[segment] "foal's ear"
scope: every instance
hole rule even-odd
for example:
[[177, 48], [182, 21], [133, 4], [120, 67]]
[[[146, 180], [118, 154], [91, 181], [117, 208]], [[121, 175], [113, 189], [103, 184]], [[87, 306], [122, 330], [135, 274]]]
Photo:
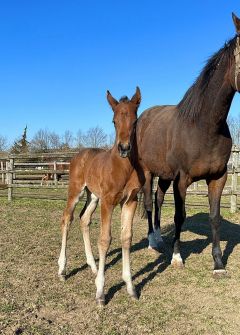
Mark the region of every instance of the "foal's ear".
[[112, 97], [111, 93], [108, 91], [107, 92], [107, 99], [109, 103], [113, 110], [118, 104], [120, 103], [116, 100], [116, 99]]
[[141, 93], [139, 88], [137, 85], [136, 90], [136, 91], [132, 98], [131, 97], [131, 102], [132, 102], [138, 106], [140, 105], [141, 101]]
[[240, 20], [233, 12], [232, 15], [233, 20], [236, 30], [237, 34], [240, 34]]

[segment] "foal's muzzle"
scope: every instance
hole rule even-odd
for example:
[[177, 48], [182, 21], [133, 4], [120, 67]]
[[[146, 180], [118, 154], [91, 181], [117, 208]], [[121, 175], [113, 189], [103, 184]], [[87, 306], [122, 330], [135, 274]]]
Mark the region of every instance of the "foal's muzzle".
[[118, 150], [121, 157], [124, 158], [128, 157], [129, 153], [130, 155], [131, 148], [131, 144], [129, 143], [119, 143], [118, 146]]

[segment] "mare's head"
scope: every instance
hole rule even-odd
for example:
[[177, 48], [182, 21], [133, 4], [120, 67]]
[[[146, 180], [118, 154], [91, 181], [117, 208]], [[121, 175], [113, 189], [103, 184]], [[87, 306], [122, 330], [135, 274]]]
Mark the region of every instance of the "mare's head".
[[133, 142], [134, 137], [137, 118], [137, 111], [141, 101], [141, 95], [140, 90], [137, 86], [135, 93], [131, 99], [129, 99], [126, 97], [121, 98], [119, 101], [112, 97], [109, 91], [107, 91], [107, 99], [114, 113], [113, 122], [115, 127], [116, 133], [116, 139], [115, 143], [117, 146], [120, 156], [124, 158], [130, 154]]

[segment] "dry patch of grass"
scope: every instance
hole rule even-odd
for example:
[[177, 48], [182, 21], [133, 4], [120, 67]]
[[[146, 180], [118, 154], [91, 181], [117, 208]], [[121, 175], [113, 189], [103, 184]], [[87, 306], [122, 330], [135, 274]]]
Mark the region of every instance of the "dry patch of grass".
[[[95, 290], [94, 278], [90, 270], [86, 265], [82, 239], [78, 223], [77, 215], [70, 232], [68, 251], [68, 279], [65, 283], [59, 282], [57, 274], [57, 260], [59, 255], [61, 239], [59, 225], [65, 202], [37, 200], [17, 200], [11, 203], [1, 200], [0, 209], [1, 213], [0, 224], [1, 229], [0, 240], [1, 249], [0, 272], [0, 334], [47, 334], [104, 334], [109, 335], [138, 334], [239, 334], [240, 313], [240, 276], [239, 243], [240, 239], [239, 212], [233, 215], [225, 211], [222, 226], [222, 248], [224, 252], [224, 261], [231, 277], [220, 280], [212, 279], [211, 235], [207, 214], [188, 209], [188, 217], [182, 235], [182, 252], [186, 267], [182, 270], [173, 269], [170, 265], [171, 243], [173, 232], [173, 208], [164, 208], [162, 225], [167, 249], [165, 254], [151, 254], [146, 248], [147, 244], [146, 237], [147, 227], [146, 222], [138, 217], [135, 218], [133, 245], [131, 255], [133, 279], [140, 297], [139, 301], [132, 301], [127, 295], [125, 286], [121, 278], [120, 221], [119, 210], [115, 212], [113, 226], [113, 240], [107, 261], [106, 282], [107, 306], [101, 310], [94, 304]], [[99, 229], [97, 211], [91, 227], [94, 254], [97, 259], [97, 241]]]

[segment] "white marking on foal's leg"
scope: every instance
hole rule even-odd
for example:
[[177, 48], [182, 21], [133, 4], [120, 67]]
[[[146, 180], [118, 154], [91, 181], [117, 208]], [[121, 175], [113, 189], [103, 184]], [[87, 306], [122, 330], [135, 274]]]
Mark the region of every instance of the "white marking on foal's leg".
[[61, 280], [65, 280], [66, 273], [67, 255], [66, 256], [67, 240], [69, 227], [71, 223], [73, 211], [74, 211], [75, 207], [78, 202], [80, 198], [84, 193], [84, 189], [82, 189], [82, 190], [79, 194], [75, 199], [74, 201], [68, 200], [67, 206], [65, 210], [63, 215], [62, 230], [62, 241], [60, 255], [58, 261], [59, 268], [58, 273], [59, 276]]
[[102, 306], [105, 304], [104, 288], [105, 278], [104, 274], [105, 260], [106, 257], [100, 257], [99, 268], [98, 273], [97, 271], [97, 276], [95, 280], [96, 288], [97, 288], [96, 295], [96, 300], [99, 305]]
[[58, 274], [60, 278], [60, 279], [64, 279], [64, 278], [66, 274], [66, 265], [67, 261], [66, 254], [67, 234], [67, 225], [65, 225], [63, 229], [62, 236], [62, 244], [60, 254], [58, 261], [59, 269]]
[[123, 264], [122, 271], [122, 278], [126, 284], [127, 286], [127, 290], [128, 294], [134, 298], [137, 298], [137, 296], [134, 285], [133, 286], [131, 273], [130, 266], [130, 254], [129, 250], [123, 249], [122, 250], [122, 266]]
[[182, 268], [183, 266], [183, 261], [181, 256], [180, 253], [173, 253], [172, 259], [171, 261], [171, 265], [175, 266], [176, 267]]
[[130, 264], [130, 249], [132, 237], [132, 226], [133, 218], [135, 211], [137, 203], [133, 202], [129, 207], [125, 204], [122, 209], [121, 221], [122, 225], [121, 237], [122, 243], [122, 277], [127, 286], [127, 291], [130, 296], [136, 299], [137, 299], [137, 295], [135, 289], [135, 288], [132, 282], [132, 278]]

